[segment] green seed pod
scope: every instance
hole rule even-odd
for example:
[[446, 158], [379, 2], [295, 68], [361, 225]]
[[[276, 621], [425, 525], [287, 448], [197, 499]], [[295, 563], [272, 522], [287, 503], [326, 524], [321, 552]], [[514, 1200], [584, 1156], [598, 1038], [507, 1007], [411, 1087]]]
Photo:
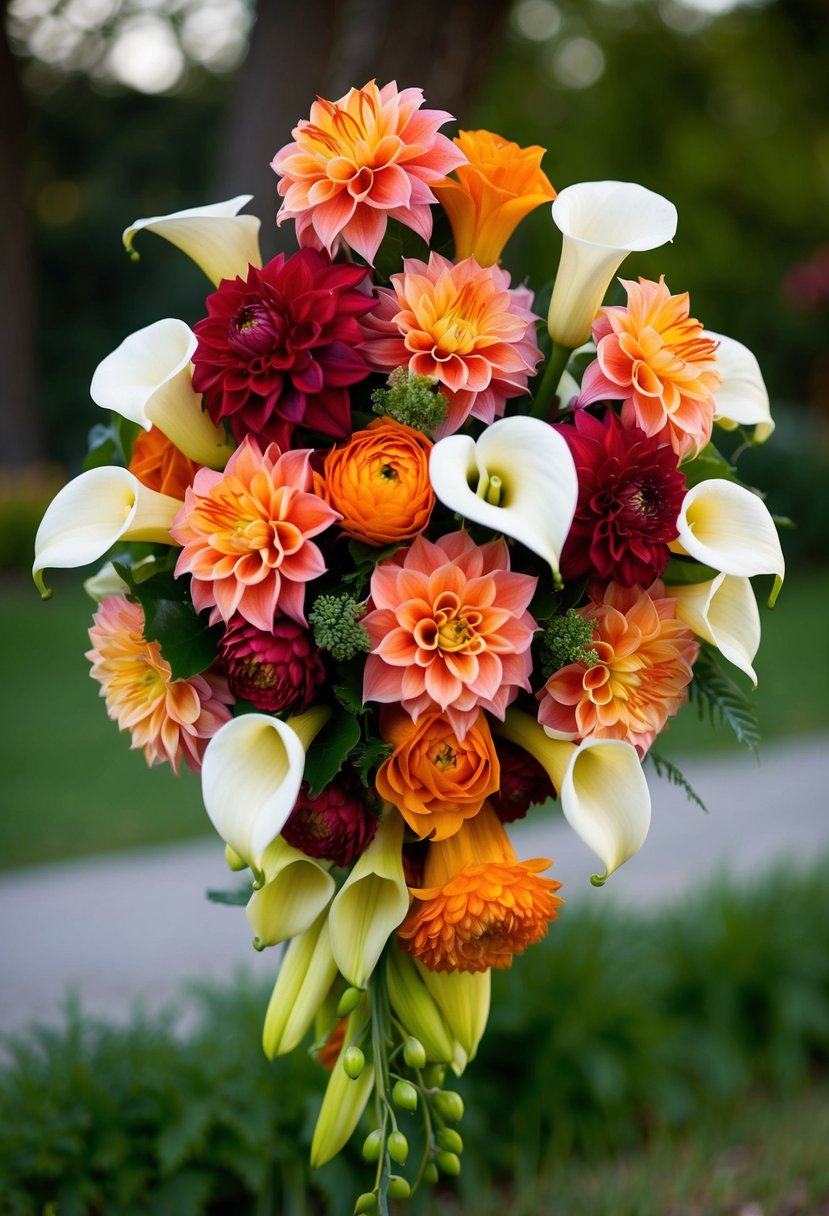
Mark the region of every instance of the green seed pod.
[[461, 1096], [455, 1091], [444, 1090], [436, 1094], [432, 1100], [436, 1111], [442, 1118], [451, 1123], [457, 1123], [463, 1118], [464, 1106]]
[[442, 1128], [437, 1131], [436, 1140], [439, 1148], [451, 1153], [460, 1154], [463, 1152], [463, 1141], [458, 1132], [450, 1128]]
[[397, 1175], [392, 1175], [389, 1179], [387, 1190], [389, 1198], [396, 1200], [403, 1200], [409, 1198], [411, 1193], [411, 1188], [409, 1183], [404, 1177]]
[[437, 1182], [439, 1178], [439, 1172], [435, 1162], [429, 1162], [424, 1170], [423, 1176], [425, 1181], [431, 1184], [433, 1184]]
[[424, 1074], [424, 1082], [427, 1087], [432, 1088], [438, 1088], [442, 1086], [444, 1082], [446, 1074], [446, 1070], [445, 1066], [438, 1064], [430, 1064], [427, 1068]]
[[357, 1007], [363, 994], [360, 989], [353, 987], [348, 987], [342, 994], [339, 1000], [336, 1011], [338, 1017], [346, 1017]]
[[368, 1192], [360, 1195], [356, 1201], [353, 1211], [353, 1216], [364, 1216], [367, 1214], [375, 1212], [377, 1208], [377, 1195], [373, 1192]]
[[387, 1143], [387, 1150], [391, 1158], [396, 1164], [401, 1165], [405, 1164], [408, 1156], [409, 1148], [408, 1142], [404, 1134], [398, 1131], [394, 1131], [389, 1135]]
[[392, 1090], [392, 1098], [395, 1105], [404, 1110], [411, 1112], [416, 1111], [418, 1103], [418, 1093], [415, 1087], [409, 1082], [402, 1080], [398, 1080], [395, 1084]]
[[368, 1134], [364, 1142], [362, 1152], [363, 1159], [368, 1163], [374, 1163], [378, 1161], [383, 1147], [383, 1134], [381, 1129], [377, 1128]]
[[353, 1045], [346, 1049], [342, 1057], [342, 1062], [343, 1068], [347, 1075], [353, 1080], [359, 1078], [365, 1067], [365, 1057], [363, 1051], [358, 1047]]
[[436, 1155], [435, 1162], [440, 1172], [450, 1176], [458, 1176], [461, 1171], [461, 1163], [459, 1158], [455, 1153], [443, 1151], [439, 1151]]
[[425, 1067], [426, 1061], [426, 1053], [425, 1048], [421, 1042], [413, 1036], [409, 1036], [405, 1041], [403, 1047], [403, 1057], [405, 1062], [408, 1067], [414, 1070], [419, 1070]]

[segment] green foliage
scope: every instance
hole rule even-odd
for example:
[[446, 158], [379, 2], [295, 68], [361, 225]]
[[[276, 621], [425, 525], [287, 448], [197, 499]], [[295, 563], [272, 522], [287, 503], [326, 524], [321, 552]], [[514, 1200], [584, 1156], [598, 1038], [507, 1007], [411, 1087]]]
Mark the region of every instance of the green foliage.
[[316, 737], [307, 751], [304, 777], [309, 786], [310, 797], [315, 797], [334, 779], [345, 761], [359, 742], [361, 734], [359, 724], [355, 716], [338, 707]]
[[384, 740], [375, 736], [366, 736], [355, 750], [352, 756], [352, 763], [359, 774], [362, 782], [368, 789], [373, 789], [373, 776], [377, 769], [392, 752], [392, 746]]
[[97, 423], [89, 432], [87, 454], [83, 463], [84, 470], [106, 465], [116, 465], [127, 466], [131, 458], [134, 443], [141, 430], [140, 426], [116, 414], [111, 414], [108, 423]]
[[710, 479], [720, 479], [742, 484], [733, 465], [719, 452], [713, 443], [709, 443], [693, 460], [682, 465], [682, 472], [685, 476], [687, 485], [689, 489], [702, 481]]
[[399, 422], [430, 434], [445, 418], [448, 411], [447, 399], [438, 390], [437, 382], [426, 376], [419, 375], [400, 367], [390, 373], [387, 388], [374, 390], [372, 394], [372, 406], [375, 413], [393, 418]]
[[120, 562], [115, 562], [116, 570], [128, 585], [130, 595], [139, 601], [144, 613], [144, 631], [146, 639], [158, 641], [163, 657], [170, 665], [173, 679], [184, 679], [200, 674], [215, 662], [218, 642], [221, 632], [220, 628], [209, 626], [206, 614], [197, 614], [184, 584], [176, 580], [171, 572], [166, 571], [146, 577], [146, 568], [139, 572]]
[[675, 785], [683, 789], [689, 800], [695, 803], [706, 813], [708, 809], [703, 801], [693, 788], [679, 768], [666, 758], [658, 754], [651, 748], [645, 756], [645, 761], [650, 762], [659, 778], [665, 778]]
[[690, 688], [690, 697], [697, 702], [701, 717], [707, 709], [712, 726], [726, 723], [733, 731], [740, 743], [755, 751], [759, 748], [760, 736], [755, 705], [746, 696], [722, 666], [719, 652], [708, 643], [702, 642], [694, 668], [694, 678]]

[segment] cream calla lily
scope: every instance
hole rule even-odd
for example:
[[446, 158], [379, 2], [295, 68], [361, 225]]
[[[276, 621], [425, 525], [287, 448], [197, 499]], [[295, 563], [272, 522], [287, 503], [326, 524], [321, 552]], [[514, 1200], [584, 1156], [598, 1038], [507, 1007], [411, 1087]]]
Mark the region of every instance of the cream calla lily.
[[630, 252], [654, 249], [673, 239], [677, 225], [677, 209], [665, 198], [635, 183], [612, 181], [577, 183], [561, 191], [552, 206], [553, 219], [563, 236], [562, 251], [548, 314], [548, 330], [555, 344], [567, 349], [578, 347], [589, 338], [592, 325], [613, 275]]
[[720, 477], [699, 482], [686, 493], [677, 523], [678, 542], [683, 551], [705, 565], [726, 574], [747, 577], [763, 574], [773, 574], [776, 580], [769, 602], [773, 606], [785, 574], [785, 562], [774, 522], [766, 506], [757, 495], [743, 487]]
[[223, 430], [216, 428], [202, 408], [201, 396], [194, 391], [191, 383], [192, 357], [197, 347], [196, 334], [182, 321], [168, 317], [130, 335], [98, 365], [91, 382], [90, 395], [95, 403], [105, 409], [114, 411], [147, 431], [154, 425], [182, 452], [195, 462], [216, 469], [223, 468], [233, 451]]
[[757, 677], [752, 664], [760, 644], [761, 634], [760, 615], [749, 578], [721, 573], [715, 579], [693, 584], [668, 586], [668, 592], [677, 602], [676, 614], [700, 637], [716, 646], [725, 658], [747, 674], [756, 687]]
[[329, 918], [332, 951], [340, 971], [350, 984], [358, 988], [365, 986], [377, 963], [388, 938], [402, 922], [409, 908], [409, 894], [402, 867], [403, 820], [397, 812], [389, 808], [380, 823], [374, 838], [357, 862], [333, 902]]
[[608, 876], [639, 850], [647, 837], [651, 816], [650, 794], [636, 750], [625, 741], [586, 739], [579, 744], [551, 738], [537, 721], [521, 711], [509, 709], [504, 723], [493, 723], [494, 730], [532, 754], [547, 772], [558, 793], [565, 818], [580, 837], [602, 860], [606, 871], [591, 881], [600, 886]]
[[184, 210], [163, 216], [155, 216], [136, 220], [123, 232], [123, 244], [132, 258], [139, 257], [132, 247], [136, 232], [146, 229], [161, 236], [187, 254], [217, 286], [222, 279], [232, 279], [238, 275], [246, 278], [249, 264], [261, 268], [262, 262], [258, 239], [261, 222], [257, 217], [237, 214], [251, 200], [253, 195], [241, 195], [227, 201]]
[[452, 1062], [452, 1067], [456, 1075], [461, 1075], [467, 1063], [473, 1060], [485, 1030], [489, 1014], [491, 995], [491, 974], [489, 970], [474, 973], [461, 971], [443, 972], [431, 971], [415, 959], [416, 968], [428, 991], [443, 1015], [460, 1048]]
[[350, 1078], [343, 1068], [342, 1058], [353, 1037], [365, 1027], [369, 1017], [369, 1002], [365, 996], [350, 1016], [346, 1025], [343, 1046], [332, 1072], [323, 1098], [313, 1136], [310, 1157], [311, 1167], [316, 1169], [330, 1161], [349, 1140], [357, 1125], [374, 1087], [374, 1064], [369, 1060], [357, 1079]]
[[263, 1049], [267, 1058], [274, 1059], [291, 1051], [302, 1041], [331, 989], [337, 973], [336, 964], [331, 953], [326, 909], [311, 926], [290, 943], [281, 961], [278, 975], [266, 1013], [263, 1032]]
[[560, 583], [559, 556], [571, 525], [578, 496], [578, 478], [567, 442], [548, 424], [533, 417], [518, 415], [498, 420], [484, 430], [477, 441], [466, 435], [456, 434], [437, 441], [430, 455], [430, 478], [438, 500], [467, 519], [516, 539], [549, 563], [555, 580]]
[[388, 951], [386, 961], [386, 978], [392, 1010], [408, 1032], [422, 1043], [426, 1053], [427, 1061], [434, 1063], [452, 1064], [457, 1051], [455, 1040], [439, 1007], [420, 975], [417, 962], [401, 949], [392, 948]]
[[52, 594], [44, 585], [42, 572], [48, 568], [76, 568], [96, 562], [118, 541], [146, 541], [174, 545], [168, 531], [182, 505], [181, 501], [147, 488], [127, 469], [114, 466], [102, 466], [84, 472], [61, 489], [46, 510], [35, 538], [35, 560], [31, 571], [43, 598]]
[[306, 749], [331, 713], [327, 708], [316, 707], [285, 722], [266, 714], [245, 714], [225, 724], [208, 743], [202, 764], [202, 793], [207, 814], [222, 839], [244, 863], [261, 875], [264, 852], [280, 832], [295, 804], [303, 777]]
[[255, 935], [254, 945], [259, 949], [277, 944], [306, 931], [331, 901], [336, 885], [326, 867], [287, 843], [281, 836], [277, 836], [263, 853], [260, 870], [264, 881], [253, 894], [246, 907], [247, 918]]
[[757, 360], [753, 353], [741, 343], [725, 335], [704, 331], [703, 336], [715, 339], [719, 343], [716, 354], [718, 371], [722, 381], [715, 395], [715, 421], [728, 430], [740, 425], [754, 426], [753, 443], [764, 443], [776, 427], [771, 415], [769, 395]]

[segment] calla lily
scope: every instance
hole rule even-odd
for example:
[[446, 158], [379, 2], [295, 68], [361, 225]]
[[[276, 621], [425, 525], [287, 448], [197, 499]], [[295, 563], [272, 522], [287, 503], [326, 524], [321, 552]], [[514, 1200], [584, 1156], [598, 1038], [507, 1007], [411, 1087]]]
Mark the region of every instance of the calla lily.
[[105, 597], [122, 593], [127, 589], [127, 585], [117, 572], [113, 563], [108, 562], [94, 575], [85, 580], [83, 584], [84, 590], [94, 601], [99, 602]]
[[722, 478], [700, 481], [687, 492], [677, 521], [678, 543], [682, 550], [703, 564], [723, 573], [746, 577], [762, 574], [773, 574], [776, 581], [768, 605], [773, 606], [785, 575], [785, 562], [774, 522], [766, 506], [758, 496], [745, 488]]
[[46, 568], [76, 568], [97, 561], [118, 541], [146, 541], [174, 545], [168, 531], [182, 505], [181, 501], [147, 488], [127, 469], [114, 466], [102, 466], [84, 472], [61, 489], [46, 510], [35, 538], [35, 560], [31, 573], [44, 599], [52, 594], [44, 585], [42, 573]]
[[696, 584], [674, 585], [667, 588], [668, 594], [677, 600], [676, 614], [700, 637], [717, 647], [724, 657], [747, 674], [756, 687], [757, 679], [752, 663], [759, 647], [761, 635], [760, 617], [755, 597], [748, 578], [721, 573], [715, 579]]
[[592, 325], [613, 275], [630, 252], [654, 249], [673, 239], [677, 225], [676, 207], [663, 197], [635, 183], [601, 181], [576, 184], [561, 191], [552, 206], [553, 221], [563, 234], [562, 252], [548, 314], [548, 330], [554, 343], [567, 349], [578, 347], [589, 338]]
[[430, 970], [414, 959], [416, 968], [428, 991], [443, 1015], [461, 1050], [456, 1053], [451, 1065], [456, 1075], [461, 1075], [467, 1063], [473, 1060], [485, 1030], [489, 1014], [491, 994], [491, 974], [489, 970], [478, 972], [455, 971], [451, 972], [439, 972]]
[[402, 862], [403, 820], [396, 811], [389, 809], [385, 814], [370, 845], [360, 857], [333, 902], [329, 916], [332, 951], [340, 971], [350, 984], [358, 988], [364, 988], [389, 937], [402, 922], [409, 908], [409, 894], [403, 873]]
[[705, 330], [702, 336], [715, 339], [719, 344], [716, 352], [717, 366], [722, 382], [714, 396], [716, 408], [713, 419], [726, 429], [732, 429], [739, 425], [754, 426], [753, 442], [757, 444], [765, 442], [773, 432], [775, 424], [771, 416], [769, 396], [757, 359], [749, 349], [733, 338]]
[[539, 419], [518, 415], [498, 420], [484, 430], [476, 442], [468, 435], [456, 434], [437, 441], [430, 455], [430, 477], [437, 499], [464, 517], [519, 541], [550, 564], [555, 581], [560, 584], [559, 557], [571, 525], [578, 497], [578, 481], [575, 466], [567, 443], [557, 431]]
[[302, 1041], [334, 982], [337, 972], [336, 964], [331, 953], [327, 917], [327, 911], [323, 911], [309, 928], [291, 942], [282, 958], [278, 975], [266, 1013], [263, 1032], [263, 1049], [267, 1058], [274, 1059], [290, 1052]]
[[455, 1058], [457, 1045], [442, 1013], [419, 973], [416, 961], [400, 949], [389, 949], [386, 963], [386, 977], [390, 1001], [395, 1014], [408, 1032], [423, 1043], [428, 1062], [450, 1064]]
[[123, 245], [134, 260], [139, 256], [133, 248], [134, 235], [144, 229], [160, 235], [187, 254], [205, 273], [216, 287], [222, 279], [232, 279], [238, 276], [246, 277], [249, 264], [261, 268], [262, 262], [258, 239], [261, 222], [257, 217], [237, 214], [252, 199], [253, 195], [241, 195], [227, 201], [184, 210], [164, 216], [156, 216], [135, 220], [123, 233]]
[[370, 1016], [368, 999], [364, 997], [349, 1018], [346, 1027], [342, 1049], [331, 1074], [321, 1106], [313, 1136], [310, 1157], [311, 1168], [316, 1169], [330, 1161], [349, 1140], [357, 1125], [374, 1087], [374, 1066], [369, 1060], [357, 1079], [350, 1078], [343, 1068], [342, 1059], [354, 1036], [364, 1028]]
[[168, 317], [130, 335], [98, 365], [91, 382], [90, 395], [97, 405], [117, 413], [148, 431], [154, 425], [182, 452], [195, 462], [216, 469], [222, 469], [234, 450], [227, 442], [224, 431], [214, 426], [202, 408], [201, 396], [193, 390], [191, 380], [191, 359], [197, 347], [197, 337], [183, 321]]
[[223, 726], [210, 741], [205, 751], [202, 768], [202, 795], [209, 818], [224, 841], [243, 862], [261, 876], [265, 850], [278, 835], [294, 807], [303, 777], [306, 750], [331, 713], [326, 707], [315, 707], [285, 722], [266, 714], [254, 713], [242, 715]]
[[305, 932], [328, 905], [334, 893], [336, 884], [326, 867], [287, 843], [280, 835], [264, 851], [261, 863], [261, 873], [265, 881], [253, 894], [246, 908], [247, 919], [256, 936], [254, 944], [257, 949], [274, 945]]
[[493, 723], [493, 730], [523, 748], [536, 758], [548, 774], [559, 795], [564, 816], [579, 836], [601, 859], [605, 867], [605, 873], [592, 879], [595, 885], [601, 885], [609, 875], [639, 850], [647, 836], [651, 815], [650, 793], [635, 749], [625, 741], [586, 739], [579, 744], [551, 738], [537, 721], [521, 711], [509, 709], [504, 723]]

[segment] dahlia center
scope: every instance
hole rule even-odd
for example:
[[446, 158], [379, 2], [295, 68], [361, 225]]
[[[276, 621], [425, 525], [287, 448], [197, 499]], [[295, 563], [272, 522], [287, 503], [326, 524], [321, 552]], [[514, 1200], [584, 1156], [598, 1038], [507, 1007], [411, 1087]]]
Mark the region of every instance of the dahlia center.
[[261, 662], [254, 658], [249, 658], [239, 663], [239, 671], [243, 679], [259, 689], [270, 689], [279, 683], [278, 673], [273, 663]]
[[457, 767], [457, 754], [449, 743], [445, 743], [443, 747], [431, 757], [431, 762], [439, 771], [443, 772]]

